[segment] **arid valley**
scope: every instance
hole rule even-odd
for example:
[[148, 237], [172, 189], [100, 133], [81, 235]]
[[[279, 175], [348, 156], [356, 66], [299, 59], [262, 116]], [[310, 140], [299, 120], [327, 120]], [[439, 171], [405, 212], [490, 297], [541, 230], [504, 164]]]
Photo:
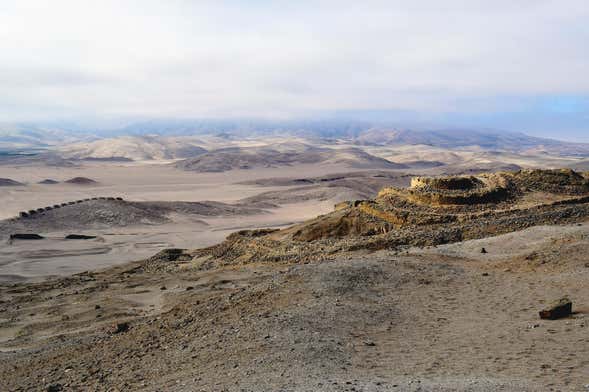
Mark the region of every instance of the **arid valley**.
[[[490, 148], [486, 136], [459, 146], [447, 135], [447, 145], [424, 140], [403, 140], [405, 132], [368, 132], [356, 138], [327, 139], [298, 137], [123, 137], [70, 143], [29, 153], [8, 154], [0, 160], [2, 216], [0, 223], [0, 376], [3, 391], [105, 390], [212, 391], [586, 391], [589, 383], [589, 258], [589, 149], [588, 145], [496, 135]], [[541, 319], [538, 312], [565, 296], [573, 303], [572, 315], [555, 320]]]
[[0, 5], [0, 392], [589, 392], [589, 6], [588, 0], [401, 1], [157, 0], [1, 0]]

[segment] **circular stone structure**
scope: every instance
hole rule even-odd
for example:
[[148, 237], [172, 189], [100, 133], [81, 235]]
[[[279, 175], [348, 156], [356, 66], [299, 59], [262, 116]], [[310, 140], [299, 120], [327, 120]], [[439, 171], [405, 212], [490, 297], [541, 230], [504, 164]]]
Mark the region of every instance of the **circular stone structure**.
[[385, 188], [379, 193], [379, 197], [397, 197], [416, 204], [426, 204], [430, 206], [457, 205], [472, 205], [492, 203], [498, 203], [512, 197], [511, 182], [506, 176], [499, 174], [486, 174], [478, 176], [425, 177], [415, 177], [411, 179], [410, 188], [406, 189]]
[[483, 182], [474, 176], [469, 176], [467, 177], [412, 177], [410, 187], [414, 189], [417, 188], [430, 188], [434, 190], [469, 190], [485, 186]]

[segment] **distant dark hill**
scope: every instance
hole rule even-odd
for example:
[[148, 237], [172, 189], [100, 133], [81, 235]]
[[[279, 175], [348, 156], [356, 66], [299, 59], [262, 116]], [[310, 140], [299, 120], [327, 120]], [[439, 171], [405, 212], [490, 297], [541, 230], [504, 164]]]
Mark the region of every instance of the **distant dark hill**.
[[38, 184], [49, 185], [58, 184], [59, 182], [59, 181], [51, 179], [45, 179], [43, 180], [38, 182]]
[[0, 178], [0, 186], [24, 186], [24, 184], [11, 179], [5, 178]]
[[261, 214], [266, 211], [251, 206], [233, 205], [217, 202], [135, 202], [111, 199], [86, 199], [38, 209], [34, 212], [18, 218], [0, 220], [0, 238], [7, 237], [11, 234], [18, 233], [44, 233], [54, 231], [100, 229], [138, 225], [157, 225], [172, 222], [174, 215], [189, 216], [195, 218], [191, 220], [196, 224], [207, 225], [198, 218], [214, 216], [235, 216]]
[[84, 185], [88, 185], [94, 184], [98, 183], [94, 180], [89, 178], [83, 177], [77, 177], [64, 181], [64, 182], [69, 184]]
[[238, 169], [248, 169], [270, 167], [279, 167], [321, 163], [341, 164], [355, 168], [378, 169], [403, 169], [407, 166], [389, 161], [369, 154], [358, 148], [348, 148], [340, 149], [320, 148], [298, 143], [285, 143], [274, 146], [245, 148], [236, 147], [214, 150], [191, 159], [182, 160], [174, 164], [178, 169], [201, 172], [221, 172]]

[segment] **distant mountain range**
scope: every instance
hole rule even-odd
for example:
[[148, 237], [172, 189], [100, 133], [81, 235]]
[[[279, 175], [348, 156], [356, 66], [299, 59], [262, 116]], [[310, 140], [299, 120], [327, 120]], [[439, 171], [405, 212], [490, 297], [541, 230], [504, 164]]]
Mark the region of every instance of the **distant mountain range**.
[[[197, 154], [195, 143], [185, 147], [189, 150], [182, 151], [180, 140], [163, 142], [164, 138], [148, 139], [145, 135], [157, 135], [167, 137], [212, 135], [229, 140], [273, 136], [285, 137], [292, 136], [309, 140], [320, 139], [321, 144], [342, 143], [371, 146], [425, 145], [451, 149], [477, 148], [483, 150], [507, 151], [521, 153], [541, 153], [585, 157], [589, 156], [589, 143], [574, 143], [530, 136], [523, 133], [492, 130], [464, 129], [401, 129], [381, 124], [352, 121], [286, 121], [222, 120], [156, 120], [144, 122], [138, 122], [114, 129], [98, 130], [72, 126], [25, 124], [0, 124], [0, 150], [46, 148], [51, 149], [75, 143], [79, 144], [67, 148], [70, 157], [89, 156], [106, 159], [114, 144], [125, 145], [124, 152], [134, 149], [127, 158], [136, 159], [167, 158], [186, 158]], [[115, 142], [104, 139], [117, 138]]]
[[88, 138], [88, 135], [73, 128], [64, 128], [57, 126], [47, 126], [32, 124], [21, 123], [17, 124], [7, 123], [0, 123], [0, 150], [12, 150], [38, 148], [45, 148], [57, 145], [61, 145], [81, 140]]
[[434, 130], [394, 130], [379, 128], [373, 128], [362, 132], [354, 139], [354, 143], [362, 145], [378, 145], [382, 146], [401, 145], [426, 145], [450, 149], [470, 147], [477, 147], [484, 150], [506, 151], [523, 153], [530, 152], [539, 153], [543, 152], [556, 155], [579, 156], [583, 157], [589, 155], [589, 143], [574, 143], [544, 138], [533, 137], [522, 133], [487, 130], [462, 130], [458, 129]]

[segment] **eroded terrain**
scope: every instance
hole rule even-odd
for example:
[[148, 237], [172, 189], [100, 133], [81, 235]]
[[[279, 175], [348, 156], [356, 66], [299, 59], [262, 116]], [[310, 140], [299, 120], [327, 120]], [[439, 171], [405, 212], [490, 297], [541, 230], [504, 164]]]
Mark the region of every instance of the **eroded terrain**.
[[[587, 221], [587, 177], [574, 171], [527, 171], [445, 179], [414, 179], [412, 188], [387, 188], [374, 199], [340, 204], [333, 212], [283, 230], [270, 229], [235, 233], [219, 245], [202, 249], [169, 249], [143, 261], [38, 283], [1, 284], [0, 375], [6, 390], [82, 390], [373, 391], [500, 391], [584, 391], [589, 383], [588, 287], [589, 267], [589, 225]], [[548, 303], [566, 295], [573, 301], [573, 316], [558, 320], [540, 320], [537, 313]], [[462, 234], [447, 237], [446, 231]], [[390, 216], [406, 217], [402, 222]]]

